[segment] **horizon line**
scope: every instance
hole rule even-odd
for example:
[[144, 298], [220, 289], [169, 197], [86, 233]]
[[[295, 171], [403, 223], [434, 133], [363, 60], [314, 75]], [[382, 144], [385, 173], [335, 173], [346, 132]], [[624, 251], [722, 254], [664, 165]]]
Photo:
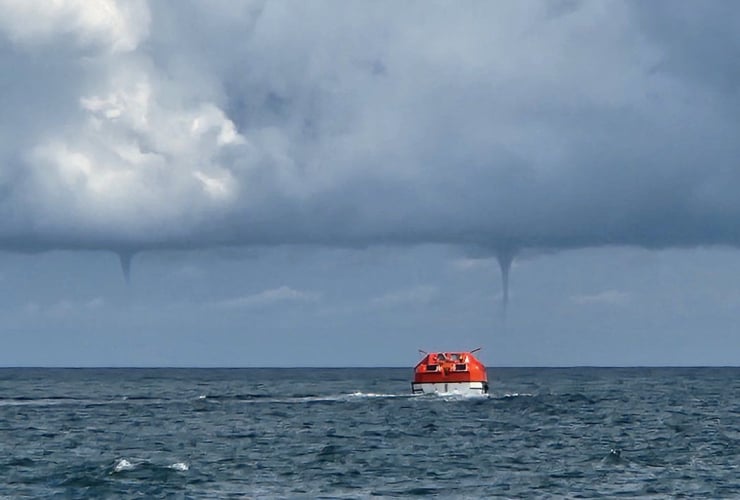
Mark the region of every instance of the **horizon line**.
[[[66, 369], [70, 370], [101, 369], [183, 369], [202, 370], [215, 369], [230, 370], [253, 369], [276, 369], [293, 370], [316, 369], [335, 370], [354, 369], [413, 369], [415, 365], [394, 366], [370, 365], [338, 366], [218, 366], [164, 365], [85, 365], [81, 366], [63, 365], [0, 365], [0, 370], [15, 369]], [[724, 364], [710, 365], [677, 365], [543, 365], [539, 366], [529, 365], [508, 365], [486, 366], [487, 369], [651, 369], [674, 368], [688, 368], [692, 369], [705, 368], [740, 368], [740, 365], [728, 365]]]

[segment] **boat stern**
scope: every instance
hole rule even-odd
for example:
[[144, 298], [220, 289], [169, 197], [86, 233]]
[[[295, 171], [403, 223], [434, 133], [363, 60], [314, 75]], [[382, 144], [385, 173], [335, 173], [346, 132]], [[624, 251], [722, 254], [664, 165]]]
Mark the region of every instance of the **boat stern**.
[[411, 387], [414, 394], [431, 393], [484, 394], [488, 393], [488, 384], [486, 370], [483, 364], [471, 352], [439, 352], [426, 354], [424, 358], [415, 366], [414, 377]]

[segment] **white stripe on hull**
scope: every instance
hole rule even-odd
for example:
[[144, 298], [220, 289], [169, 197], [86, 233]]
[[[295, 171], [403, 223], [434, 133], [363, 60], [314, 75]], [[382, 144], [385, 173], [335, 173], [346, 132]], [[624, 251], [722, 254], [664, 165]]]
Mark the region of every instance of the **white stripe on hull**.
[[459, 394], [486, 394], [488, 391], [488, 386], [487, 382], [460, 382], [438, 383], [418, 383], [414, 382], [412, 385], [412, 392], [415, 394], [420, 393]]

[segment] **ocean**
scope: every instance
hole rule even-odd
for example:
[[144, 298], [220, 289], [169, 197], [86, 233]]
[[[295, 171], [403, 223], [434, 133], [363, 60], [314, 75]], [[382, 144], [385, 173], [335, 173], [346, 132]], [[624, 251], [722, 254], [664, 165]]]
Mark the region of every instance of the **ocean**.
[[452, 498], [581, 498], [610, 497], [643, 498], [740, 498], [740, 368], [621, 368], [507, 369], [489, 368], [490, 397], [411, 396], [412, 369], [7, 369], [0, 370], [0, 498], [386, 498], [409, 497]]

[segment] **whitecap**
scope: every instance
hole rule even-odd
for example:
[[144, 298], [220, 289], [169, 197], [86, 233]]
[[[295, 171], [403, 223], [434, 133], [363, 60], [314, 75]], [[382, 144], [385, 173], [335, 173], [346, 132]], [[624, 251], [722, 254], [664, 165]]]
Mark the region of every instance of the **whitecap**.
[[114, 467], [114, 468], [113, 472], [117, 472], [115, 473], [131, 470], [134, 468], [133, 464], [124, 458], [122, 458], [117, 461]]
[[437, 393], [433, 393], [445, 401], [455, 401], [477, 399], [485, 399], [491, 397], [486, 393], [471, 393], [449, 392], [441, 392]]
[[177, 462], [175, 463], [170, 465], [169, 468], [178, 471], [187, 471], [189, 470], [189, 466], [187, 463], [183, 462]]
[[372, 393], [370, 392], [366, 393], [359, 391], [347, 395], [348, 397], [355, 398], [390, 398], [402, 396], [407, 396], [407, 394], [399, 395], [400, 394], [377, 393]]

